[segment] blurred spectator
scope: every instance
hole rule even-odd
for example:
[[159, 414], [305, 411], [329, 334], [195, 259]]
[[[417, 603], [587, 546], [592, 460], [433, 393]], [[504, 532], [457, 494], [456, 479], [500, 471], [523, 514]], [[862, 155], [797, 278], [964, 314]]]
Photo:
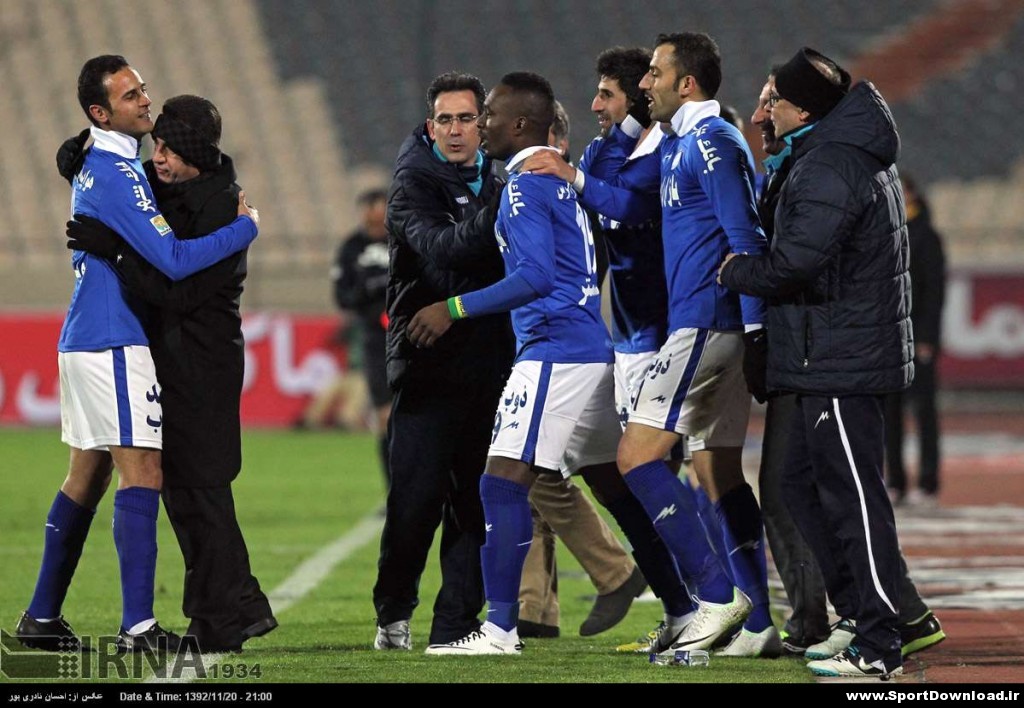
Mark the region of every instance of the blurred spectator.
[[385, 303], [389, 261], [385, 221], [387, 198], [386, 189], [377, 189], [366, 192], [358, 198], [362, 212], [362, 229], [351, 235], [339, 249], [335, 267], [332, 271], [335, 301], [338, 306], [355, 314], [361, 326], [362, 342], [362, 368], [374, 411], [373, 428], [378, 438], [379, 452], [386, 483], [390, 480], [388, 463], [387, 424], [391, 408], [391, 393], [387, 381], [385, 363], [387, 320]]
[[378, 437], [379, 450], [385, 481], [389, 480], [386, 430], [391, 406], [391, 393], [386, 380], [385, 357], [387, 323], [385, 297], [388, 274], [387, 232], [384, 221], [386, 210], [386, 189], [374, 189], [361, 194], [358, 200], [362, 222], [361, 228], [346, 238], [339, 247], [331, 275], [335, 303], [344, 312], [336, 339], [348, 345], [349, 367], [311, 401], [296, 427], [303, 428], [323, 425], [331, 412], [335, 411], [335, 423], [347, 429], [362, 429], [368, 393], [373, 410], [371, 427]]
[[329, 384], [315, 393], [293, 425], [293, 429], [300, 430], [335, 428], [346, 431], [365, 431], [370, 429], [368, 418], [370, 405], [367, 381], [362, 372], [362, 334], [360, 324], [343, 312], [338, 325], [327, 346], [344, 348], [346, 352], [346, 365]]
[[[915, 373], [913, 383], [907, 391], [890, 394], [886, 402], [886, 446], [887, 480], [893, 505], [907, 504], [933, 507], [937, 505], [940, 463], [939, 448], [939, 432], [936, 401], [936, 363], [940, 352], [941, 336], [941, 318], [945, 295], [946, 264], [941, 237], [933, 227], [927, 203], [911, 177], [904, 174], [901, 178], [905, 197], [909, 238], [911, 286], [911, 317], [914, 339], [914, 355]], [[909, 489], [903, 459], [903, 441], [904, 407], [912, 401], [918, 429], [920, 457], [916, 489]]]

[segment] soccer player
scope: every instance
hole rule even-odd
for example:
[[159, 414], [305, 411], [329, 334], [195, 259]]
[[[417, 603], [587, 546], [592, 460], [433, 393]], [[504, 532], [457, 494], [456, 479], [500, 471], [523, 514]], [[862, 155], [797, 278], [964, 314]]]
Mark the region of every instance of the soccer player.
[[[641, 594], [647, 586], [644, 576], [587, 496], [572, 481], [559, 475], [537, 475], [529, 495], [533, 520], [533, 539], [524, 563], [519, 595], [520, 607], [518, 630], [520, 637], [559, 637], [559, 608], [555, 538], [559, 537], [587, 574], [598, 593], [591, 611], [580, 626], [580, 636], [591, 636], [611, 629], [626, 616], [635, 597]], [[570, 161], [570, 119], [563, 106], [557, 100], [547, 144], [558, 150], [564, 160]], [[602, 271], [598, 254], [598, 281]]]
[[[247, 547], [238, 522], [231, 485], [242, 467], [240, 403], [244, 371], [244, 345], [239, 305], [247, 269], [247, 249], [237, 252], [214, 266], [178, 282], [172, 282], [101, 222], [71, 223], [69, 247], [110, 258], [129, 291], [149, 306], [146, 331], [161, 387], [161, 404], [164, 412], [162, 465], [164, 473], [163, 500], [186, 564], [182, 610], [191, 621], [187, 632], [201, 652], [239, 651], [246, 640], [269, 632], [278, 624], [251, 568]], [[232, 159], [220, 150], [221, 115], [209, 100], [189, 94], [167, 99], [151, 133], [155, 144], [153, 159], [143, 164], [159, 206], [179, 239], [191, 239], [233, 221], [239, 189]], [[61, 150], [73, 151], [78, 141], [71, 139]], [[73, 180], [75, 171], [62, 169], [62, 175]]]
[[[14, 633], [25, 645], [52, 651], [78, 644], [73, 630], [60, 613], [98, 503], [110, 482], [114, 465], [120, 473], [114, 501], [113, 531], [121, 572], [122, 618], [116, 646], [123, 651], [177, 650], [181, 638], [161, 628], [154, 617], [153, 600], [156, 559], [156, 523], [163, 477], [161, 465], [162, 419], [159, 385], [143, 327], [141, 303], [127, 293], [109, 261], [76, 251], [72, 259], [76, 282], [58, 345], [63, 440], [71, 447], [69, 472], [47, 516], [44, 552], [35, 592]], [[239, 193], [236, 220], [205, 238], [179, 242], [158, 208], [138, 156], [140, 141], [153, 127], [146, 84], [122, 56], [104, 55], [86, 61], [78, 78], [78, 101], [92, 123], [91, 133], [95, 142], [73, 184], [72, 213], [94, 217], [123, 234], [132, 247], [174, 281], [197, 272], [248, 246], [257, 235], [258, 213], [244, 204], [244, 193]]]
[[528, 155], [546, 149], [548, 127], [552, 121], [554, 98], [549, 83], [533, 73], [508, 73], [488, 96], [480, 126], [487, 153], [508, 163], [511, 179], [503, 192], [495, 232], [506, 266], [506, 278], [491, 286], [424, 307], [409, 324], [409, 340], [420, 347], [431, 347], [458, 320], [511, 310], [519, 354], [499, 403], [487, 465], [479, 487], [487, 525], [487, 542], [481, 551], [489, 616], [481, 628], [456, 641], [427, 647], [430, 654], [517, 654], [520, 650], [516, 628], [518, 591], [523, 561], [531, 541], [531, 522], [527, 496], [537, 471], [581, 473], [602, 503], [629, 495], [613, 465], [620, 430], [613, 406], [612, 353], [600, 310], [595, 251], [590, 224], [570, 185], [559, 179], [522, 173], [521, 167]]
[[[615, 404], [623, 427], [628, 422], [631, 395], [646, 373], [667, 336], [668, 313], [660, 214], [642, 224], [626, 224], [597, 214], [597, 230], [608, 251], [612, 323], [612, 338], [615, 360]], [[595, 66], [599, 79], [592, 106], [602, 133], [586, 147], [579, 169], [609, 179], [618, 176], [624, 180], [649, 156], [656, 155], [664, 133], [651, 121], [647, 101], [638, 85], [649, 66], [651, 55], [648, 49], [615, 47], [600, 53]], [[665, 651], [679, 637], [696, 608], [667, 548], [658, 538], [654, 544], [634, 547], [652, 589], [662, 602], [664, 615], [654, 630], [635, 642], [619, 646], [618, 650], [644, 653]], [[682, 445], [673, 451], [673, 456], [682, 460]]]
[[[744, 359], [762, 352], [763, 303], [757, 298], [741, 298], [715, 283], [716, 257], [731, 251], [761, 254], [765, 245], [754, 203], [752, 155], [738, 130], [719, 116], [719, 104], [714, 99], [722, 79], [718, 46], [705, 33], [660, 34], [647, 74], [640, 83], [648, 98], [651, 114], [666, 134], [657, 156], [638, 162], [624, 190], [578, 171], [562, 173], [572, 180], [584, 203], [605, 216], [636, 224], [657, 216], [659, 204], [650, 196], [659, 194], [669, 303], [668, 338], [634, 395], [618, 458], [625, 481], [641, 501], [684, 573], [697, 580], [700, 609], [673, 646], [684, 649], [707, 648], [742, 622], [744, 627], [725, 652], [735, 656], [776, 656], [782, 647], [769, 613], [762, 522], [753, 492], [742, 476], [741, 455], [751, 403], [744, 379]], [[714, 504], [724, 544], [721, 555], [738, 587], [724, 574], [708, 577], [709, 558], [693, 543], [701, 533], [694, 497], [663, 461], [683, 435], [687, 436], [698, 480]]]

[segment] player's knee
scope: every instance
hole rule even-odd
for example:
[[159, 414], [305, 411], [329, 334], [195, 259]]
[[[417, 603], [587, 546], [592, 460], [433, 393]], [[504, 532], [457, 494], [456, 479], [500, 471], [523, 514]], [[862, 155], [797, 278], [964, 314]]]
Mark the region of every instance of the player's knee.
[[131, 464], [124, 464], [119, 471], [121, 478], [121, 487], [140, 487], [158, 490], [162, 489], [163, 476], [159, 452], [152, 454], [140, 455], [133, 459]]

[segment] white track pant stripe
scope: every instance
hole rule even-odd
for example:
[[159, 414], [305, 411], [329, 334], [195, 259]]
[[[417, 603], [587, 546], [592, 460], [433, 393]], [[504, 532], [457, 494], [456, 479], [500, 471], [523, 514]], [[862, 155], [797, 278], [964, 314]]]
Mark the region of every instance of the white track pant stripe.
[[832, 398], [833, 406], [840, 435], [844, 449], [857, 490], [858, 494], [872, 580], [878, 594], [893, 613], [897, 613], [895, 607], [882, 588], [877, 573], [872, 544], [866, 504], [863, 489], [849, 442], [841, 416], [838, 398]]

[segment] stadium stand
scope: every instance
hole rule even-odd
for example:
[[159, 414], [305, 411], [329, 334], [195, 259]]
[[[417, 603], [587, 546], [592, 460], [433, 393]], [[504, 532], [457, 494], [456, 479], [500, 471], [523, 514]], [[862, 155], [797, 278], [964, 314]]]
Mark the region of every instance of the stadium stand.
[[[719, 98], [747, 114], [770, 63], [787, 58], [800, 43], [816, 46], [849, 66], [873, 66], [869, 60], [914, 50], [899, 42], [960, 43], [960, 64], [926, 80], [892, 105], [904, 144], [902, 162], [928, 189], [955, 262], [1024, 262], [1024, 207], [1014, 197], [1024, 185], [1024, 135], [1013, 122], [1024, 107], [1024, 4], [1014, 0], [920, 0], [916, 3], [731, 0], [721, 3], [680, 2], [671, 6], [631, 5], [611, 0], [455, 0], [448, 2], [381, 0], [210, 0], [182, 3], [118, 3], [114, 0], [4, 0], [0, 14], [0, 69], [8, 79], [0, 109], [0, 208], [0, 301], [10, 305], [63, 307], [71, 286], [62, 234], [67, 214], [67, 187], [51, 167], [57, 144], [86, 125], [74, 97], [74, 81], [83, 60], [98, 53], [121, 52], [144, 73], [157, 109], [165, 98], [178, 93], [204, 94], [222, 108], [225, 122], [224, 149], [235, 157], [246, 189], [263, 214], [262, 236], [251, 254], [247, 306], [331, 311], [326, 274], [336, 242], [352, 227], [354, 195], [364, 186], [386, 179], [399, 144], [425, 112], [423, 90], [435, 74], [456, 67], [473, 71], [490, 84], [508, 70], [533, 70], [548, 76], [573, 118], [576, 154], [595, 129], [588, 116], [594, 81], [591, 62], [599, 51], [613, 44], [650, 44], [657, 32], [701, 28], [716, 37], [723, 51], [725, 79]], [[980, 8], [992, 16], [975, 31], [941, 36], [942, 20]], [[869, 76], [885, 92], [886, 80], [895, 81], [884, 60]]]

